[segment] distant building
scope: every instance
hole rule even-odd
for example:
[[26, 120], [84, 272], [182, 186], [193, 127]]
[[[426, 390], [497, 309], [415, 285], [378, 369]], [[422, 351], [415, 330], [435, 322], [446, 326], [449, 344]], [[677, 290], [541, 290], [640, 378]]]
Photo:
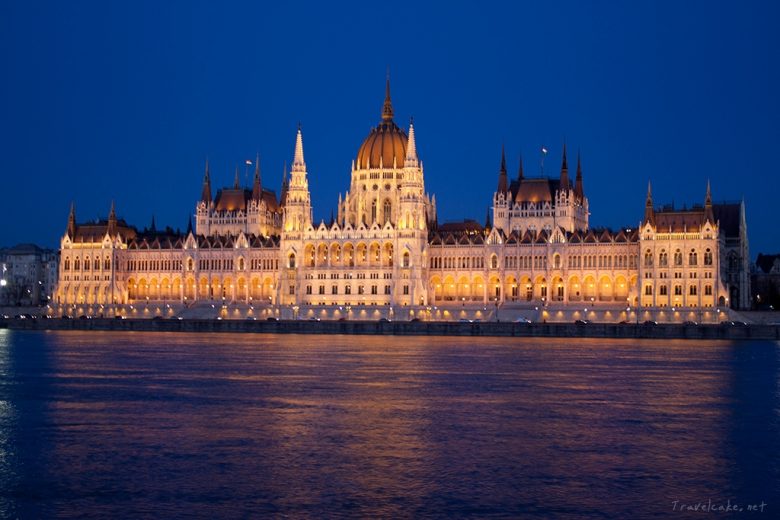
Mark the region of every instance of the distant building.
[[0, 275], [2, 281], [0, 287], [0, 304], [16, 306], [27, 305], [40, 305], [48, 303], [50, 297], [54, 292], [58, 278], [58, 251], [41, 248], [33, 244], [20, 244], [15, 247], [0, 249]]
[[752, 276], [753, 301], [756, 308], [762, 310], [769, 310], [770, 306], [774, 310], [780, 310], [780, 254], [775, 254], [767, 255], [759, 253]]
[[575, 177], [570, 179], [565, 145], [558, 177], [524, 175], [522, 164], [515, 179], [508, 179], [505, 155], [502, 151], [496, 191], [484, 226], [472, 220], [438, 224], [435, 197], [425, 192], [423, 162], [419, 159], [413, 123], [406, 131], [395, 123], [388, 81], [380, 122], [362, 142], [352, 163], [349, 190], [339, 197], [336, 217], [327, 222], [314, 223], [300, 126], [296, 135], [291, 171], [285, 174], [279, 197], [263, 185], [257, 162], [252, 187], [241, 187], [239, 179], [213, 196], [208, 163], [195, 213], [196, 223], [185, 234], [151, 228], [141, 231], [118, 219], [112, 206], [108, 219], [78, 225], [72, 208], [61, 244], [61, 265], [55, 302], [89, 311], [96, 305], [153, 302], [187, 305], [197, 302], [319, 308], [323, 317], [337, 317], [343, 308], [374, 306], [404, 307], [419, 313], [469, 305], [483, 309], [505, 305], [534, 308], [615, 309], [625, 317], [631, 308], [651, 313], [678, 307], [670, 319], [683, 319], [704, 309], [750, 306], [749, 258], [744, 204], [713, 204], [709, 184], [702, 204], [689, 209], [655, 208], [649, 186], [642, 222], [616, 230], [590, 227], [590, 206], [584, 188], [582, 163], [578, 153]]

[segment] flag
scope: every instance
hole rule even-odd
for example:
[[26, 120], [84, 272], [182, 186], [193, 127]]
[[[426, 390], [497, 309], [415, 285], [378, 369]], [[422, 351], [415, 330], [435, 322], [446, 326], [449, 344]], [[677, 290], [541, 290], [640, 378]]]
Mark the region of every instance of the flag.
[[545, 154], [548, 152], [546, 148], [544, 147], [542, 147], [541, 150], [542, 153]]
[[252, 161], [250, 160], [246, 160], [245, 163], [247, 165], [252, 165]]

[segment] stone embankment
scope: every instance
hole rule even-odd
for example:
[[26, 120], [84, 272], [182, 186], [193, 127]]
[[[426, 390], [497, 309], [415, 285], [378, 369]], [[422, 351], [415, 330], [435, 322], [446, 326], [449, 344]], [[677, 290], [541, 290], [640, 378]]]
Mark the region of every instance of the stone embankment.
[[698, 325], [664, 324], [653, 325], [637, 324], [589, 323], [585, 324], [551, 323], [402, 321], [363, 321], [357, 320], [337, 321], [289, 320], [270, 321], [236, 320], [122, 319], [40, 319], [0, 319], [0, 327], [16, 330], [72, 330], [182, 332], [240, 332], [286, 334], [324, 334], [466, 336], [557, 337], [628, 338], [681, 339], [715, 339], [734, 340], [757, 339], [780, 340], [780, 326], [755, 324], [747, 325]]

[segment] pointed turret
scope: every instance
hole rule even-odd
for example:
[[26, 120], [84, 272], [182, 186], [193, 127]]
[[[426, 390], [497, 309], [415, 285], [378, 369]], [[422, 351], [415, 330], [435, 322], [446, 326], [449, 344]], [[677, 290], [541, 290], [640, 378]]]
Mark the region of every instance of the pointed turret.
[[154, 213], [151, 218], [150, 231], [150, 232], [155, 233], [156, 231], [156, 225]]
[[653, 204], [652, 198], [651, 185], [650, 181], [648, 181], [648, 185], [646, 201], [645, 213], [644, 222], [649, 223], [654, 226], [655, 224]]
[[705, 199], [705, 219], [714, 224], [714, 217], [711, 193], [710, 182], [708, 178]]
[[210, 177], [209, 162], [206, 158], [205, 170], [202, 190], [201, 201], [207, 204], [211, 203], [211, 194]]
[[522, 155], [520, 155], [519, 163], [518, 176], [518, 183], [522, 182], [524, 179], [523, 162]]
[[239, 175], [239, 170], [238, 166], [235, 167], [234, 180], [234, 189], [236, 189], [236, 190], [240, 188]]
[[116, 232], [117, 224], [117, 220], [115, 210], [115, 205], [113, 199], [112, 201], [108, 219], [108, 227], [107, 232], [111, 237], [115, 236]]
[[76, 231], [76, 227], [75, 206], [73, 202], [71, 204], [70, 211], [68, 219], [67, 234], [69, 237], [74, 238]]
[[259, 152], [256, 156], [255, 166], [255, 170], [253, 183], [252, 200], [259, 202], [262, 197], [262, 190], [260, 169], [259, 156]]
[[394, 116], [390, 93], [390, 84], [389, 71], [386, 80], [386, 93], [382, 113], [382, 121], [392, 121]]
[[413, 117], [410, 121], [408, 140], [405, 161], [403, 166], [410, 167], [416, 167], [419, 165], [419, 161], [416, 149], [416, 143], [413, 122]]
[[578, 150], [577, 159], [577, 168], [575, 184], [574, 192], [576, 198], [582, 201], [584, 198], [584, 193], [582, 176], [581, 161], [580, 154]]
[[490, 208], [488, 207], [486, 211], [486, 219], [485, 221], [484, 230], [487, 235], [492, 228], [492, 224], [490, 216]]
[[563, 153], [561, 169], [560, 178], [560, 190], [568, 190], [570, 185], [569, 183], [568, 170], [566, 150], [566, 145], [564, 142], [563, 149]]
[[501, 160], [497, 190], [498, 193], [506, 193], [508, 190], [507, 173], [506, 166], [505, 149], [502, 143]]
[[302, 136], [301, 125], [299, 122], [297, 132], [295, 149], [294, 154], [294, 158], [291, 172], [302, 172], [306, 170], [306, 165], [305, 165], [303, 149]]
[[280, 203], [283, 207], [286, 203], [286, 199], [288, 186], [287, 175], [287, 166], [285, 160], [283, 170], [283, 176], [281, 189], [280, 196]]
[[192, 215], [190, 215], [188, 221], [187, 231], [187, 235], [191, 234], [193, 232], [192, 219]]

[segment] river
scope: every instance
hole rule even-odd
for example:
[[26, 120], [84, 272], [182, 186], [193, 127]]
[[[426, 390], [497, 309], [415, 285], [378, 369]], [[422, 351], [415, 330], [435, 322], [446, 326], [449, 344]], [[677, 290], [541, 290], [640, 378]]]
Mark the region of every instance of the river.
[[780, 345], [774, 342], [363, 336], [54, 331], [40, 332], [0, 330], [0, 516], [25, 518], [250, 517], [415, 517], [630, 518], [703, 517], [687, 507], [743, 507], [741, 514], [757, 518], [780, 518]]

